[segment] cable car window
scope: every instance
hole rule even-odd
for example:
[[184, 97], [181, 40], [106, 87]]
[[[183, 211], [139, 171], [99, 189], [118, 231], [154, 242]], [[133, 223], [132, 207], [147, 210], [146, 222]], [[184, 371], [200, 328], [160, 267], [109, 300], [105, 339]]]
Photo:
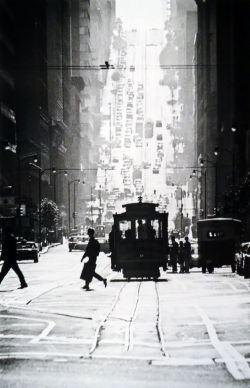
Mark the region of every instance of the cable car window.
[[207, 233], [207, 237], [211, 239], [222, 238], [224, 236], [224, 232], [222, 231], [208, 231]]
[[161, 237], [160, 236], [160, 227], [159, 220], [152, 220], [151, 222], [151, 226], [149, 230], [150, 234], [150, 236], [148, 236], [152, 239]]
[[126, 232], [129, 230], [131, 230], [131, 221], [120, 221], [119, 224], [119, 230], [121, 234], [121, 236], [123, 239], [126, 238], [128, 233]]
[[142, 240], [144, 240], [148, 238], [147, 234], [147, 230], [146, 221], [145, 219], [138, 219], [136, 222], [136, 238]]

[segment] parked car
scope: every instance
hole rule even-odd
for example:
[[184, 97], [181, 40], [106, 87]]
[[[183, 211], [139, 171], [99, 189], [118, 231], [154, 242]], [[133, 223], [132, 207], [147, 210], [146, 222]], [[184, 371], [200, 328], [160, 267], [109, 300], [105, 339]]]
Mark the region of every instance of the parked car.
[[39, 253], [39, 248], [37, 243], [33, 241], [29, 241], [25, 242], [23, 241], [21, 242], [17, 242], [17, 260], [32, 260], [35, 262], [33, 263], [38, 263]]
[[235, 256], [236, 268], [236, 272], [240, 275], [244, 275], [245, 263], [246, 257], [250, 258], [250, 242], [243, 242], [245, 243], [241, 243], [238, 250], [236, 251]]
[[88, 235], [85, 235], [81, 236], [73, 236], [69, 237], [68, 247], [70, 252], [73, 250], [78, 250], [83, 251], [85, 250], [88, 243], [89, 239]]

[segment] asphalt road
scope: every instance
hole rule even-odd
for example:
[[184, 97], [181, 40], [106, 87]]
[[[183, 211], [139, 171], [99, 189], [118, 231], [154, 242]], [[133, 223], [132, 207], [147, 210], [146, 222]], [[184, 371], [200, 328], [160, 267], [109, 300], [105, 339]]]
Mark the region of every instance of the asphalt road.
[[19, 284], [15, 274], [10, 272], [0, 286], [0, 387], [143, 387], [248, 387], [250, 383], [250, 292], [250, 281], [230, 272], [229, 268], [216, 269], [214, 274], [202, 274], [199, 269], [193, 269], [190, 274], [181, 274], [163, 273], [158, 282], [137, 280], [128, 282], [123, 279], [121, 273], [110, 272], [110, 258], [101, 253], [98, 263], [97, 272], [108, 278], [108, 287], [104, 288], [103, 283], [96, 280], [91, 284], [92, 291], [87, 292], [81, 288], [83, 284], [79, 277], [82, 266], [80, 262], [81, 252], [69, 253], [65, 245], [52, 248], [40, 258], [39, 263], [24, 262], [20, 264], [29, 285], [27, 289], [17, 290]]

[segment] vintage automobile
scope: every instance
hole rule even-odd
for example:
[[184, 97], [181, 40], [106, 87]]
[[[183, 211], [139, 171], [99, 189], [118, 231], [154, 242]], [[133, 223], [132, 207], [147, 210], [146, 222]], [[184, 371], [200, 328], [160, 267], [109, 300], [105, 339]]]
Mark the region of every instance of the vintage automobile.
[[19, 241], [21, 242], [17, 242], [17, 260], [32, 260], [35, 262], [33, 263], [38, 263], [39, 255], [39, 249], [38, 244], [33, 241]]
[[236, 247], [239, 246], [241, 231], [241, 221], [233, 218], [212, 218], [210, 219], [199, 220], [197, 223], [198, 245], [199, 255], [201, 262], [202, 272], [205, 273], [207, 269], [209, 273], [213, 272], [215, 267], [221, 267], [224, 265], [230, 265], [233, 273], [235, 270], [235, 255]]
[[83, 251], [85, 250], [88, 243], [89, 239], [88, 235], [79, 235], [77, 236], [70, 236], [69, 239], [68, 244], [69, 252], [71, 252], [73, 250], [78, 250]]

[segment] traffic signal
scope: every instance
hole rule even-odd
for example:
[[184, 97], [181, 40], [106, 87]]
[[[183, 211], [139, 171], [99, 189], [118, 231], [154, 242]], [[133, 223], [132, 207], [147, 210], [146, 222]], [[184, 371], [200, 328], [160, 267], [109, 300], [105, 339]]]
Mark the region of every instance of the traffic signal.
[[21, 216], [25, 216], [26, 214], [26, 205], [24, 204], [22, 204], [16, 208], [16, 215], [17, 217]]
[[24, 209], [21, 205], [20, 210], [20, 216], [24, 216]]

